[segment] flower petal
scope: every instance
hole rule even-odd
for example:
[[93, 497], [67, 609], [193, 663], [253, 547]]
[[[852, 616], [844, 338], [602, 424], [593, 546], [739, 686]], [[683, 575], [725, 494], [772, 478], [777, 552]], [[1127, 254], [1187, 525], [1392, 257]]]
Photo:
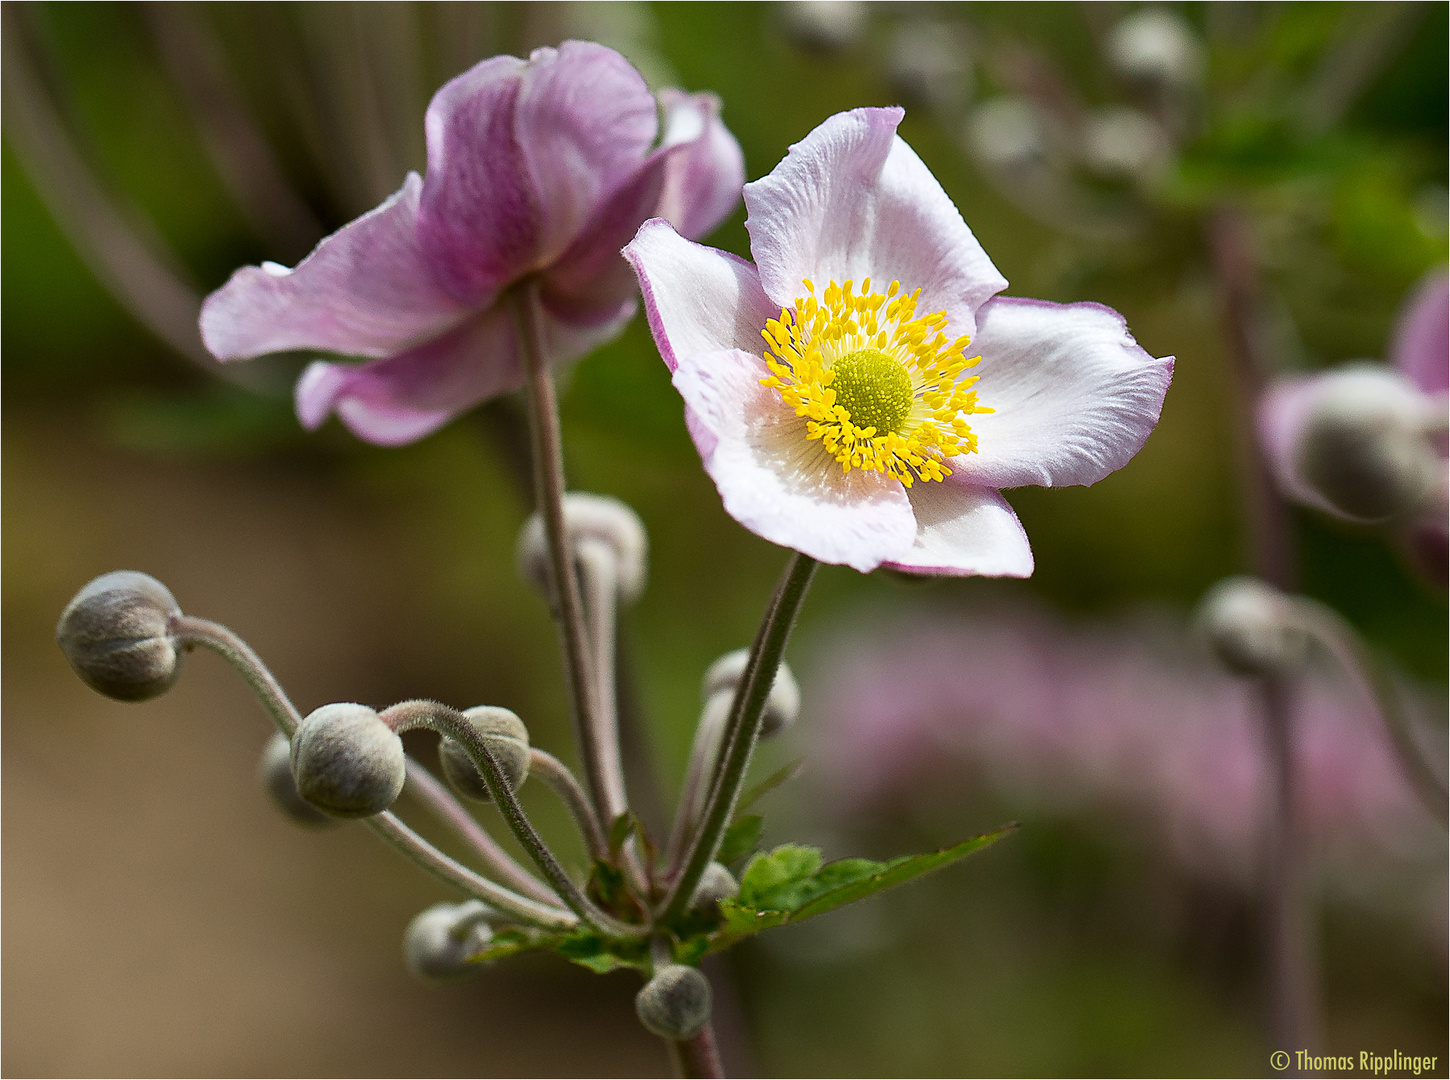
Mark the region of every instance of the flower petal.
[[784, 405], [776, 391], [759, 384], [768, 373], [760, 357], [738, 350], [681, 355], [673, 380], [689, 409], [689, 427], [728, 513], [757, 535], [825, 562], [848, 565], [867, 573], [886, 560], [903, 557], [912, 547], [916, 526], [907, 497], [898, 481], [877, 472], [855, 470], [848, 474], [813, 441], [806, 439], [805, 422]]
[[666, 366], [673, 372], [684, 356], [737, 349], [760, 356], [764, 348], [762, 334], [767, 319], [779, 316], [780, 309], [762, 293], [756, 268], [733, 255], [683, 239], [661, 218], [646, 222], [623, 252], [638, 276], [652, 333]]
[[382, 445], [400, 445], [419, 440], [468, 407], [522, 385], [522, 371], [516, 351], [512, 321], [506, 309], [494, 306], [449, 333], [399, 355], [358, 365], [317, 362], [309, 367], [298, 382], [295, 394], [297, 415], [306, 428], [315, 429], [334, 411], [360, 439]]
[[420, 229], [440, 280], [461, 301], [480, 305], [501, 284], [528, 271], [547, 266], [565, 250], [604, 199], [638, 168], [654, 139], [658, 124], [655, 102], [642, 78], [619, 53], [592, 43], [569, 41], [559, 47], [535, 49], [528, 62], [505, 56], [485, 61], [442, 87], [430, 103], [425, 122], [428, 151], [428, 173], [422, 199]]
[[802, 280], [809, 278], [820, 288], [831, 281], [872, 279], [878, 289], [897, 279], [905, 291], [921, 288], [920, 313], [947, 312], [951, 336], [975, 332], [974, 310], [1007, 285], [930, 171], [895, 131], [904, 113], [898, 108], [864, 108], [834, 115], [794, 146], [771, 174], [744, 187], [752, 252], [766, 293], [780, 306], [789, 306], [802, 292]]
[[1445, 393], [1450, 382], [1450, 284], [1443, 270], [1427, 275], [1401, 310], [1390, 351], [1390, 362], [1425, 393]]
[[740, 201], [745, 177], [743, 155], [739, 144], [720, 119], [720, 98], [708, 93], [690, 94], [667, 88], [658, 95], [664, 110], [664, 148], [679, 148], [669, 157], [665, 185], [655, 214], [668, 220], [682, 236], [694, 240], [708, 234], [732, 213]]
[[996, 576], [1029, 577], [1035, 567], [1028, 539], [1015, 512], [996, 490], [969, 485], [955, 474], [939, 482], [917, 482], [907, 491], [918, 526], [914, 545], [907, 556], [884, 564], [909, 573], [951, 576]]
[[378, 207], [326, 238], [291, 272], [275, 264], [237, 269], [226, 285], [209, 296], [201, 309], [200, 328], [206, 347], [221, 360], [242, 359], [285, 350], [314, 349], [368, 357], [384, 357], [454, 327], [471, 313], [436, 285], [414, 232], [423, 181], [410, 172], [401, 189]]
[[970, 418], [978, 440], [977, 451], [952, 459], [951, 466], [972, 483], [997, 489], [1032, 484], [1051, 486], [1094, 483], [1127, 463], [1138, 452], [1158, 420], [1172, 371], [1173, 357], [1155, 359], [1136, 344], [1121, 316], [1111, 309], [1092, 303], [1064, 304], [1004, 297], [988, 301], [978, 312], [978, 331], [969, 351], [979, 351], [983, 359], [975, 370], [980, 403], [996, 411]]

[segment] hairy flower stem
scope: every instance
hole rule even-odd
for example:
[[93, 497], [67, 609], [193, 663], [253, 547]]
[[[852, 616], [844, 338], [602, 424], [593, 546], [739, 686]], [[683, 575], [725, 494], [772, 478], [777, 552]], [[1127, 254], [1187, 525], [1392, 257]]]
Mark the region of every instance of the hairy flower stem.
[[608, 859], [608, 842], [585, 792], [571, 771], [556, 757], [538, 748], [530, 748], [530, 774], [538, 777], [561, 799], [579, 829], [591, 858], [596, 859]]
[[[1293, 592], [1296, 574], [1292, 525], [1287, 506], [1275, 491], [1269, 465], [1256, 437], [1255, 410], [1271, 366], [1263, 343], [1260, 275], [1251, 247], [1248, 222], [1240, 209], [1225, 204], [1212, 211], [1205, 222], [1205, 236], [1218, 289], [1233, 378], [1236, 441], [1243, 513], [1250, 564], [1256, 575], [1285, 591]], [[1259, 688], [1267, 741], [1272, 793], [1264, 880], [1269, 1021], [1274, 1046], [1316, 1048], [1320, 1026], [1316, 968], [1304, 838], [1295, 807], [1296, 769], [1292, 755], [1292, 692], [1281, 680], [1264, 678]]]
[[[706, 783], [711, 775], [711, 769], [718, 759], [722, 735], [733, 708], [734, 692], [722, 691], [713, 696], [706, 702], [698, 722], [671, 832], [665, 851], [667, 874], [672, 875], [678, 872], [691, 826], [698, 820], [703, 803], [710, 793]], [[723, 709], [718, 699], [725, 699]]]
[[1382, 664], [1377, 661], [1364, 641], [1349, 622], [1335, 610], [1315, 600], [1300, 597], [1295, 600], [1297, 611], [1305, 627], [1361, 686], [1372, 700], [1408, 780], [1423, 804], [1444, 828], [1450, 815], [1446, 783], [1427, 762], [1415, 738], [1399, 692]]
[[725, 1076], [719, 1053], [712, 1022], [707, 1022], [702, 1030], [689, 1039], [669, 1043], [671, 1056], [678, 1076], [684, 1078], [721, 1078]]
[[606, 765], [612, 754], [609, 735], [601, 725], [591, 668], [583, 606], [563, 510], [564, 483], [562, 449], [556, 395], [542, 336], [537, 284], [527, 279], [510, 292], [509, 298], [525, 374], [537, 508], [542, 515], [549, 552], [552, 583], [552, 609], [559, 628], [571, 712], [588, 788], [601, 820], [611, 822], [628, 808], [623, 792]]
[[170, 628], [180, 644], [189, 647], [200, 645], [218, 654], [245, 679], [280, 731], [290, 738], [302, 721], [302, 717], [268, 668], [246, 642], [223, 625], [203, 619], [175, 614], [170, 621]]
[[683, 915], [708, 864], [714, 859], [737, 802], [762, 723], [764, 708], [797, 616], [818, 563], [805, 554], [795, 553], [787, 566], [752, 645], [746, 669], [739, 685], [722, 743], [724, 747], [701, 822], [689, 846], [684, 867], [662, 903], [660, 921], [668, 926]]
[[501, 768], [484, 738], [463, 714], [447, 706], [432, 701], [408, 701], [390, 707], [378, 715], [397, 733], [416, 728], [425, 727], [456, 740], [465, 748], [482, 776], [497, 807], [517, 839], [537, 865], [547, 882], [579, 919], [605, 937], [621, 939], [639, 939], [646, 933], [643, 927], [627, 924], [600, 910], [568, 875], [554, 854], [530, 822], [509, 785]]

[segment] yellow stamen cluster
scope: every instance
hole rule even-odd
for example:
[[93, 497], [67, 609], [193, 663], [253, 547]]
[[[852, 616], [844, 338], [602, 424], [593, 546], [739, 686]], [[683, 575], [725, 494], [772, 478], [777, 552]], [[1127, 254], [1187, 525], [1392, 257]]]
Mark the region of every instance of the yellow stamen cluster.
[[947, 340], [945, 312], [914, 317], [921, 290], [902, 294], [899, 282], [893, 280], [885, 294], [872, 292], [869, 277], [855, 295], [853, 281], [831, 282], [818, 300], [813, 282], [803, 281], [807, 293], [761, 331], [768, 345], [764, 358], [771, 374], [760, 382], [779, 391], [785, 403], [807, 421], [807, 438], [817, 439], [847, 473], [854, 467], [891, 474], [909, 488], [916, 480], [941, 480], [952, 472], [943, 459], [976, 450], [976, 440], [966, 416], [994, 411], [976, 403], [975, 376], [959, 377], [981, 359], [964, 355], [970, 336]]

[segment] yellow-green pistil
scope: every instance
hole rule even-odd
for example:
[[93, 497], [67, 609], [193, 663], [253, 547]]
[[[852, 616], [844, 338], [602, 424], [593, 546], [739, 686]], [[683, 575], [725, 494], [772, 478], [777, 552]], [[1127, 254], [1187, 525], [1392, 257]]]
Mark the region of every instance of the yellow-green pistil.
[[909, 487], [917, 480], [941, 480], [951, 472], [944, 459], [976, 450], [976, 440], [966, 416], [994, 411], [976, 403], [975, 376], [960, 377], [981, 358], [963, 356], [970, 339], [966, 334], [949, 342], [943, 331], [948, 323], [944, 312], [914, 318], [920, 290], [901, 295], [899, 282], [893, 281], [885, 294], [871, 292], [869, 277], [854, 296], [854, 282], [830, 283], [818, 300], [813, 282], [803, 281], [808, 294], [767, 324], [763, 334], [769, 347], [764, 358], [771, 374], [761, 382], [780, 391], [783, 401], [807, 421], [806, 438], [819, 441], [847, 473], [856, 467], [887, 473]]

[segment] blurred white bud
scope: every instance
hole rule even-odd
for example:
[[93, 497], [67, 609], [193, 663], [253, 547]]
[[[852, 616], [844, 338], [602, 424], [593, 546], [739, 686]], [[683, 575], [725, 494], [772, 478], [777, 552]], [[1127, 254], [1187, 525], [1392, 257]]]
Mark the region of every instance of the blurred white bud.
[[1187, 87], [1196, 84], [1202, 77], [1204, 62], [1203, 51], [1196, 31], [1181, 14], [1167, 8], [1151, 7], [1135, 12], [1124, 19], [1113, 29], [1107, 45], [1108, 61], [1120, 75], [1137, 82], [1173, 87]]
[[[627, 604], [638, 599], [646, 586], [648, 542], [643, 523], [631, 508], [618, 499], [586, 493], [570, 492], [565, 495], [563, 502], [565, 526], [575, 547], [587, 540], [601, 541], [615, 556], [616, 587], [620, 601]], [[521, 576], [547, 597], [549, 593], [550, 560], [542, 515], [536, 511], [527, 520], [519, 535], [516, 551], [517, 566]]]
[[1108, 177], [1147, 178], [1158, 172], [1167, 160], [1170, 149], [1169, 141], [1160, 124], [1141, 110], [1122, 106], [1096, 110], [1086, 118], [1082, 135], [1082, 152], [1085, 163], [1096, 173]]
[[[791, 726], [799, 716], [801, 697], [799, 685], [787, 664], [781, 661], [765, 705], [760, 733], [762, 739], [772, 738]], [[723, 655], [713, 663], [706, 673], [703, 681], [702, 696], [706, 703], [723, 691], [733, 694], [743, 676], [749, 660], [749, 650], [739, 649]]]
[[1409, 516], [1422, 509], [1445, 469], [1428, 434], [1431, 425], [1444, 419], [1426, 396], [1400, 374], [1384, 366], [1364, 364], [1333, 371], [1317, 379], [1291, 457], [1300, 482], [1344, 516], [1357, 521], [1374, 522]]
[[1049, 157], [1050, 147], [1046, 126], [1038, 107], [1027, 99], [1009, 96], [999, 96], [983, 102], [974, 109], [967, 124], [966, 137], [969, 149], [982, 165], [993, 170], [1018, 172], [1041, 167]]
[[1292, 600], [1260, 579], [1244, 576], [1235, 576], [1220, 581], [1211, 588], [1201, 601], [1198, 618], [1201, 629], [1220, 661], [1230, 670], [1239, 675], [1262, 676], [1290, 671], [1302, 661], [1307, 647], [1308, 636], [1295, 616]]
[[892, 37], [887, 56], [887, 71], [892, 88], [909, 104], [921, 103], [935, 108], [948, 109], [964, 104], [969, 97], [972, 65], [967, 43], [955, 24], [913, 21], [902, 24]]
[[670, 963], [659, 968], [636, 996], [636, 1012], [642, 1024], [653, 1033], [667, 1040], [678, 1041], [691, 1038], [701, 1030], [709, 1020], [711, 1009], [711, 991], [707, 980], [696, 968]]
[[471, 900], [460, 904], [441, 903], [424, 910], [411, 921], [404, 934], [404, 959], [409, 970], [422, 981], [430, 983], [448, 983], [480, 973], [481, 965], [468, 959], [483, 950], [492, 938], [492, 931], [487, 921], [490, 910], [482, 901]]
[[93, 579], [68, 603], [57, 625], [56, 639], [76, 673], [94, 690], [118, 700], [136, 702], [152, 699], [170, 689], [179, 674], [179, 652], [170, 628], [170, 619], [182, 613], [173, 596], [162, 583], [146, 574], [132, 571], [115, 571]]
[[870, 11], [864, 0], [791, 0], [779, 6], [782, 29], [789, 40], [798, 47], [810, 51], [825, 53], [835, 53], [847, 50], [860, 40], [867, 26]]
[[307, 716], [292, 738], [291, 763], [297, 789], [304, 799], [325, 812], [344, 819], [371, 816], [387, 810], [400, 794], [406, 778], [406, 757], [400, 737], [386, 725], [372, 708], [354, 703], [337, 703], [322, 706]]
[[719, 862], [711, 862], [707, 866], [700, 879], [689, 905], [692, 910], [703, 911], [713, 911], [718, 903], [722, 900], [735, 897], [739, 894], [740, 886], [728, 869]]
[[[517, 791], [527, 778], [530, 766], [531, 752], [528, 731], [521, 719], [511, 711], [502, 707], [479, 706], [466, 710], [463, 714], [480, 734], [499, 765], [512, 791]], [[444, 737], [439, 744], [440, 764], [445, 777], [456, 793], [475, 801], [486, 802], [493, 800], [484, 779], [465, 747], [452, 737]]]
[[258, 764], [258, 779], [280, 813], [295, 824], [307, 827], [318, 827], [336, 823], [337, 819], [323, 812], [304, 799], [299, 793], [292, 773], [290, 740], [280, 732], [275, 732], [267, 744]]

